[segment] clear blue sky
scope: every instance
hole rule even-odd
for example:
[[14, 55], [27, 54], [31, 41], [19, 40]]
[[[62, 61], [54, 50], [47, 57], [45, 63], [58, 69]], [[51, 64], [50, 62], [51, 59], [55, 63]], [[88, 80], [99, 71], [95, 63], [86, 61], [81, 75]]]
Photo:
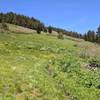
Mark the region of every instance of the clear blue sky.
[[29, 16], [32, 16], [40, 20], [46, 24], [47, 25], [51, 25], [63, 28], [70, 30], [84, 33], [85, 32], [90, 29], [95, 30], [97, 30], [96, 29], [100, 23], [100, 0], [0, 0], [0, 12], [7, 12], [11, 11], [22, 14]]

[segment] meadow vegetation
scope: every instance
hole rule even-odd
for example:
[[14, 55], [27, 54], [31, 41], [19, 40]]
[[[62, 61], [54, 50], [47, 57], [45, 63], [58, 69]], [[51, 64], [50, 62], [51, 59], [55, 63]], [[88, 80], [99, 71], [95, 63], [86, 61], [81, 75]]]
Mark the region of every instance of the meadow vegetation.
[[[35, 34], [30, 33], [26, 34], [22, 33], [17, 33], [9, 32], [11, 33], [6, 32], [4, 33], [0, 32], [0, 100], [100, 100], [100, 68], [99, 70], [100, 64], [100, 46], [96, 45], [92, 43], [86, 42], [82, 40], [79, 42], [74, 39], [59, 39], [56, 37], [46, 35], [42, 34]], [[91, 67], [90, 64], [99, 65], [97, 66], [92, 66], [96, 68], [96, 70], [92, 70], [88, 67]]]

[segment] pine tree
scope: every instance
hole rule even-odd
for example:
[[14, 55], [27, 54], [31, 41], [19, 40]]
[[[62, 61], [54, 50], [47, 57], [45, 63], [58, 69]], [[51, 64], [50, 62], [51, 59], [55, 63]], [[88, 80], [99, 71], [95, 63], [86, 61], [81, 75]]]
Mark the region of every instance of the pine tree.
[[52, 31], [52, 27], [50, 25], [48, 28], [48, 31], [51, 35]]
[[39, 24], [37, 27], [37, 33], [40, 34], [41, 34], [41, 26]]
[[99, 43], [100, 43], [100, 24], [99, 27], [97, 29], [96, 41]]
[[100, 37], [100, 25], [97, 30], [97, 36]]
[[83, 37], [83, 38], [86, 42], [88, 40], [87, 37], [87, 33], [85, 33]]
[[89, 30], [84, 36], [84, 38], [86, 41], [95, 42], [96, 40], [96, 35], [94, 31]]

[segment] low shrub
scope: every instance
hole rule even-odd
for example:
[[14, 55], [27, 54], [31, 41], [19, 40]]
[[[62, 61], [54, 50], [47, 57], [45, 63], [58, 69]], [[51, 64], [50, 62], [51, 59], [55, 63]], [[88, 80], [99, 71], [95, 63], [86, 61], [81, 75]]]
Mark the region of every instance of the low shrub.
[[93, 59], [89, 60], [89, 66], [92, 67], [99, 67], [100, 69], [100, 59], [96, 58], [91, 58]]
[[9, 28], [6, 23], [2, 23], [1, 25], [1, 29], [8, 31], [9, 29]]
[[69, 62], [67, 63], [63, 63], [62, 66], [62, 70], [63, 72], [67, 72], [68, 71], [68, 67], [72, 66], [71, 65], [71, 63]]
[[58, 34], [58, 39], [64, 39], [63, 34], [61, 33]]
[[85, 87], [90, 88], [92, 86], [92, 82], [88, 80], [89, 81], [85, 82]]
[[100, 89], [100, 85], [99, 85], [95, 88]]

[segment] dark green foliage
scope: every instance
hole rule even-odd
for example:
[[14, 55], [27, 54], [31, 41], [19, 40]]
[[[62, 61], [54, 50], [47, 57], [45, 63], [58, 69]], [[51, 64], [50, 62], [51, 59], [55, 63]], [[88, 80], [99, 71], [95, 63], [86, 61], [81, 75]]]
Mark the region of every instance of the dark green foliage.
[[97, 37], [100, 37], [100, 25], [97, 29]]
[[72, 45], [75, 47], [78, 47], [78, 45], [76, 44]]
[[40, 34], [41, 34], [42, 27], [40, 26], [42, 25], [38, 25], [37, 28], [37, 33]]
[[87, 33], [85, 33], [83, 37], [84, 40], [87, 41], [88, 41]]
[[89, 30], [84, 36], [84, 38], [86, 41], [95, 42], [96, 40], [96, 35], [94, 31]]
[[[100, 25], [97, 29], [97, 32], [92, 31], [90, 30], [86, 33], [84, 34], [83, 39], [87, 41], [99, 43], [100, 45]], [[97, 33], [97, 34], [96, 35], [96, 33]]]
[[22, 15], [11, 12], [5, 14], [4, 13], [0, 13], [0, 23], [3, 22], [17, 25], [25, 27], [32, 29], [35, 29], [36, 30], [38, 26], [38, 24], [40, 24], [43, 30], [44, 28], [45, 27], [43, 23], [42, 23], [38, 20], [32, 17], [33, 18], [31, 18], [27, 16]]
[[92, 82], [91, 81], [87, 81], [85, 84], [85, 87], [90, 88], [91, 88], [92, 84]]
[[100, 67], [100, 59], [94, 58], [92, 58], [89, 62], [89, 66], [92, 67]]
[[100, 43], [100, 25], [97, 29], [97, 31], [96, 42]]
[[99, 85], [95, 88], [100, 89], [100, 85]]
[[52, 31], [52, 27], [50, 25], [48, 28], [48, 31], [51, 35]]

